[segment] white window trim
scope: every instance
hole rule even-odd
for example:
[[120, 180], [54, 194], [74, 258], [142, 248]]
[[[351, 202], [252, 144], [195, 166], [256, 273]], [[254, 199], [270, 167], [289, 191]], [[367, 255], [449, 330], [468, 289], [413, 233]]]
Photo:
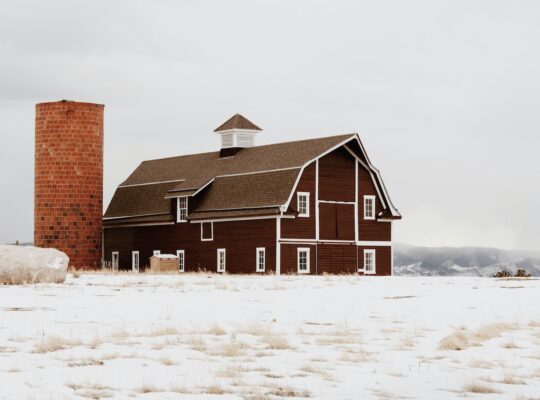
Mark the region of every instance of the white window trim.
[[[376, 274], [376, 250], [374, 249], [364, 249], [364, 265], [363, 263], [364, 268], [363, 270], [365, 275], [372, 275]], [[369, 272], [366, 268], [366, 262], [367, 254], [371, 254], [372, 255], [373, 265], [373, 270], [369, 270]]]
[[187, 222], [187, 219], [180, 219], [180, 199], [186, 199], [186, 208], [185, 206], [186, 212], [186, 217], [188, 213], [188, 198], [187, 196], [177, 197], [177, 223], [183, 223]]
[[[176, 253], [179, 260], [179, 272], [185, 272], [185, 250], [177, 250]], [[182, 267], [180, 270], [180, 254], [182, 254]]]
[[[118, 271], [119, 269], [119, 253], [118, 251], [114, 251], [112, 252], [111, 261], [111, 267], [113, 271]], [[115, 261], [115, 254], [116, 256], [116, 264]]]
[[[310, 215], [310, 193], [308, 192], [297, 192], [297, 207], [299, 211], [298, 217], [303, 217], [308, 218]], [[305, 195], [306, 199], [306, 213], [300, 213], [300, 205], [299, 207], [300, 201], [300, 197]]]
[[[132, 272], [136, 272], [138, 273], [140, 269], [140, 256], [139, 251], [132, 251]], [[137, 255], [137, 268], [135, 268], [135, 255]]]
[[156, 256], [161, 254], [161, 251], [159, 250], [153, 250], [153, 256]]
[[[200, 223], [201, 235], [201, 241], [213, 241], [213, 221], [209, 221], [211, 222], [202, 222]], [[206, 223], [210, 223], [211, 225], [211, 238], [204, 238], [203, 235], [203, 224]]]
[[[256, 272], [265, 272], [266, 259], [265, 248], [263, 247], [259, 247], [257, 248], [256, 249]], [[259, 259], [259, 253], [262, 252], [263, 254], [263, 263], [262, 268], [260, 268]]]
[[[364, 216], [364, 220], [375, 220], [376, 211], [375, 209], [376, 203], [375, 198], [376, 200], [376, 195], [364, 195], [364, 207], [363, 212]], [[367, 209], [366, 204], [367, 200], [371, 200], [372, 202], [372, 214], [367, 216], [366, 211]]]
[[[218, 249], [217, 250], [217, 272], [226, 272], [226, 249], [222, 248]], [[220, 254], [223, 254], [224, 260], [224, 265], [222, 270], [220, 270]]]
[[[309, 274], [310, 272], [310, 248], [306, 247], [297, 248], [297, 273], [300, 274]], [[300, 268], [300, 253], [302, 252], [306, 252], [307, 254], [306, 262], [307, 264], [307, 269], [301, 271]]]

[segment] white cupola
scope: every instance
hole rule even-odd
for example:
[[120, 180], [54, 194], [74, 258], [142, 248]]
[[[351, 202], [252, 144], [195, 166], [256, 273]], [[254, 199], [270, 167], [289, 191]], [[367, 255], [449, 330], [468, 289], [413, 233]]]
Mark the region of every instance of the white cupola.
[[255, 135], [263, 130], [241, 115], [240, 114], [236, 114], [220, 126], [214, 130], [214, 132], [221, 135], [221, 144], [220, 157], [225, 157], [232, 156], [239, 152], [241, 149], [255, 146]]

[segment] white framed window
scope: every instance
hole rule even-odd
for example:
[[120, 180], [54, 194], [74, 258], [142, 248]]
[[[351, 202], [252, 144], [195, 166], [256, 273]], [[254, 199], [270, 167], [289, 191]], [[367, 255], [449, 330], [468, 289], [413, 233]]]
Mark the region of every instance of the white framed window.
[[112, 253], [112, 259], [111, 257], [112, 263], [112, 270], [114, 271], [118, 271], [119, 269], [119, 252], [117, 251], [113, 252]]
[[217, 272], [225, 272], [226, 270], [226, 249], [217, 249]]
[[261, 248], [256, 248], [256, 272], [265, 272], [265, 248], [263, 247], [259, 247]]
[[177, 222], [187, 222], [188, 206], [188, 198], [186, 197], [180, 197], [178, 198], [177, 199]]
[[[201, 222], [201, 241], [212, 241], [213, 239], [213, 223], [212, 221], [210, 222]], [[208, 229], [205, 233], [205, 226]]]
[[153, 255], [156, 256], [160, 255], [161, 254], [160, 250], [153, 250]]
[[299, 214], [297, 215], [300, 217], [309, 217], [309, 197], [310, 193], [308, 192], [298, 192], [297, 195], [297, 205]]
[[139, 251], [132, 251], [132, 272], [139, 272], [139, 263], [140, 265]]
[[177, 253], [178, 261], [178, 266], [179, 272], [185, 272], [185, 251], [183, 250], [177, 250], [176, 255]]
[[299, 274], [309, 274], [310, 272], [310, 248], [298, 248], [297, 251], [297, 270]]
[[369, 220], [374, 220], [375, 218], [375, 198], [377, 198], [373, 195], [367, 195], [365, 196], [364, 197], [364, 219]]
[[376, 274], [376, 250], [372, 249], [365, 249], [364, 252], [364, 273], [367, 274]]

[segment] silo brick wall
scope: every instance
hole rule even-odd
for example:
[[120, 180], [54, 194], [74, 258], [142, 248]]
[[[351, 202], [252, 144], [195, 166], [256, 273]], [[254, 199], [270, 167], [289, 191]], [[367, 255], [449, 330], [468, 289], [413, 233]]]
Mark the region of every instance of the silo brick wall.
[[35, 138], [34, 242], [36, 246], [56, 248], [66, 253], [70, 258], [70, 266], [80, 269], [91, 269], [101, 267], [103, 188], [103, 105], [68, 101], [36, 104]]

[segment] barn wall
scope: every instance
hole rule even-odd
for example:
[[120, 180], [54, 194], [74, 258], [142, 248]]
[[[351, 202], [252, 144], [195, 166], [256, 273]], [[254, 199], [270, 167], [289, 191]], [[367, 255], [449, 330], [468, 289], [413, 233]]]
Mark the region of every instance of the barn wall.
[[315, 161], [305, 168], [300, 178], [296, 189], [292, 197], [290, 205], [292, 209], [297, 210], [297, 192], [309, 192], [309, 217], [297, 217], [293, 219], [285, 218], [281, 220], [281, 238], [290, 238], [313, 239], [315, 238], [315, 182], [316, 168]]
[[359, 269], [363, 269], [364, 265], [364, 256], [363, 249], [376, 249], [376, 275], [379, 276], [392, 275], [391, 267], [392, 263], [391, 256], [392, 258], [392, 251], [390, 246], [358, 246], [358, 261]]
[[382, 222], [374, 220], [364, 220], [364, 195], [376, 195], [375, 214], [376, 215], [384, 209], [370, 174], [362, 165], [359, 165], [358, 172], [358, 182], [359, 193], [358, 206], [358, 232], [360, 241], [391, 241], [391, 222]]
[[149, 259], [152, 255], [154, 250], [159, 250], [163, 253], [176, 254], [176, 250], [185, 250], [185, 271], [205, 270], [216, 271], [217, 255], [217, 248], [226, 248], [226, 271], [230, 273], [255, 273], [256, 247], [264, 247], [266, 251], [266, 272], [275, 271], [275, 257], [276, 225], [275, 219], [262, 219], [256, 220], [221, 222], [214, 222], [213, 231], [214, 241], [201, 241], [201, 228], [199, 223], [181, 223], [172, 225], [132, 227], [128, 228], [108, 228], [104, 230], [105, 250], [105, 260], [110, 262], [113, 251], [119, 251], [119, 265], [121, 269], [131, 269], [131, 251], [139, 251], [141, 269], [149, 265]]
[[297, 254], [298, 248], [310, 248], [310, 274], [313, 275], [316, 273], [316, 245], [299, 244], [287, 243], [281, 243], [281, 274], [297, 274]]
[[317, 253], [318, 273], [321, 274], [327, 273], [328, 274], [349, 274], [356, 273], [357, 269], [357, 246], [353, 244], [317, 244]]
[[339, 148], [320, 158], [319, 163], [319, 200], [338, 201], [342, 201], [355, 202], [355, 159], [343, 148]]

